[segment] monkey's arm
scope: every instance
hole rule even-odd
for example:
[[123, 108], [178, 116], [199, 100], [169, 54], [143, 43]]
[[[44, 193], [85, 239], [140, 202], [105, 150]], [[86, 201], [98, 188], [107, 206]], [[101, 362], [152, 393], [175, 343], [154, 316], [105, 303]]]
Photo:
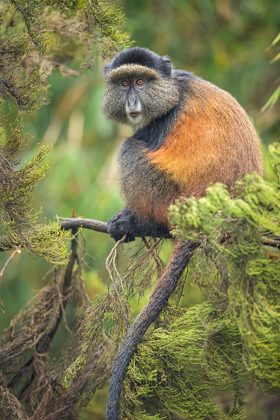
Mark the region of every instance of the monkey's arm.
[[130, 242], [135, 240], [135, 237], [142, 237], [146, 236], [153, 237], [161, 237], [170, 238], [172, 237], [167, 227], [163, 225], [159, 225], [153, 222], [148, 221], [140, 218], [129, 210], [126, 208], [116, 214], [108, 223], [108, 231], [111, 237], [117, 241], [121, 239], [126, 234], [126, 242]]

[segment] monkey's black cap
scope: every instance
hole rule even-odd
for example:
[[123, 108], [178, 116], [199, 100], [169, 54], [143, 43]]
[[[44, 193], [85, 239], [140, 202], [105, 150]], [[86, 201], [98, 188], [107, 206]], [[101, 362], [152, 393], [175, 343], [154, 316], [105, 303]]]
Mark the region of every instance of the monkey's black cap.
[[130, 64], [136, 64], [148, 67], [153, 69], [160, 73], [164, 77], [170, 77], [172, 73], [172, 64], [170, 60], [167, 56], [162, 56], [162, 57], [146, 48], [133, 47], [117, 54], [111, 62], [104, 67], [104, 76], [110, 71], [119, 67], [123, 65]]

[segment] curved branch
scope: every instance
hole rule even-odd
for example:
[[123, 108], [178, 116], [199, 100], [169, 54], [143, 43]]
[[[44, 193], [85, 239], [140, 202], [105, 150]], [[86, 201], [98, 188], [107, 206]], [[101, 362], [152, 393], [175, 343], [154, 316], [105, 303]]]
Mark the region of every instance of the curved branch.
[[108, 400], [107, 401], [106, 420], [117, 420], [119, 413], [120, 396], [125, 373], [131, 357], [142, 338], [149, 327], [157, 318], [165, 306], [169, 298], [175, 289], [180, 278], [185, 268], [189, 262], [195, 250], [199, 245], [199, 243], [190, 242], [186, 243], [182, 242], [178, 242], [175, 246], [168, 263], [167, 267], [157, 283], [146, 307], [144, 308], [128, 331], [128, 332], [122, 343], [118, 353], [115, 359], [111, 375]]

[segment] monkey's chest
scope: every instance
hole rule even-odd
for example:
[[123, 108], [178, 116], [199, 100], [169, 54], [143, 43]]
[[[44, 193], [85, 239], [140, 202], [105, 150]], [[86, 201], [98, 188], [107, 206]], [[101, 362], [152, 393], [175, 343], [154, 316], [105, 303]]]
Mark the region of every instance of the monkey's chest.
[[131, 138], [129, 138], [121, 146], [118, 159], [119, 163], [119, 171], [121, 190], [125, 198], [127, 207], [139, 216], [145, 219], [153, 221], [160, 224], [167, 224], [166, 215], [168, 206], [180, 195], [180, 191], [179, 186], [172, 181], [165, 172], [158, 170], [153, 163], [150, 162], [147, 156], [148, 149], [145, 146], [145, 142]]

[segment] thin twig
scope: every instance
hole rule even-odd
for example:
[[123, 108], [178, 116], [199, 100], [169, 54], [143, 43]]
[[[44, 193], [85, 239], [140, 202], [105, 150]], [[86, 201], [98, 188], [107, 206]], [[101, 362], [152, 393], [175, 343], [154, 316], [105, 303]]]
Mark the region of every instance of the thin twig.
[[128, 318], [123, 305], [117, 286], [115, 282], [111, 271], [110, 266], [112, 259], [115, 267], [115, 259], [117, 248], [118, 248], [120, 244], [124, 242], [126, 238], [125, 234], [115, 245], [112, 249], [109, 255], [106, 260], [106, 268], [109, 274], [109, 276], [112, 282], [114, 290], [117, 296], [119, 302], [126, 321], [127, 328], [129, 328], [129, 323]]
[[110, 262], [111, 263], [112, 263], [114, 270], [114, 271], [118, 277], [119, 279], [122, 290], [124, 293], [123, 280], [122, 282], [122, 277], [117, 268], [116, 262], [117, 256], [117, 252], [116, 248], [114, 254], [113, 252], [112, 258]]
[[14, 250], [14, 251], [7, 260], [4, 265], [1, 271], [0, 272], [0, 282], [8, 265], [14, 257], [16, 254], [21, 253], [20, 247]]
[[279, 248], [280, 248], [280, 241], [279, 239], [275, 239], [269, 238], [265, 236], [262, 236], [261, 239], [263, 244], [274, 247]]
[[6, 163], [13, 172], [14, 170], [14, 169], [8, 159], [4, 156], [2, 155], [4, 154], [0, 154], [0, 158], [2, 158]]

